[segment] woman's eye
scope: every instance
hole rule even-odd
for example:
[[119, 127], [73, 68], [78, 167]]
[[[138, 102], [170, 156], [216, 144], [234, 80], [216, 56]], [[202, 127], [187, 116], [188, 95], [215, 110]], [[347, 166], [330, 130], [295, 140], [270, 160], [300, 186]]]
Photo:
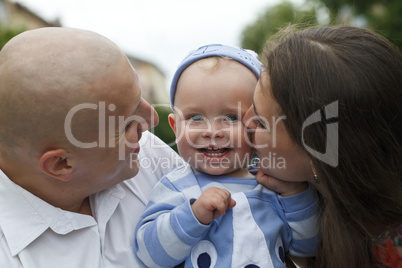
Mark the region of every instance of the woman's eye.
[[256, 127], [261, 128], [265, 128], [265, 127], [261, 121], [262, 120], [255, 120], [255, 123]]
[[230, 121], [234, 121], [238, 120], [238, 117], [235, 115], [227, 115], [225, 118], [225, 120]]
[[195, 121], [199, 121], [203, 120], [203, 117], [200, 115], [192, 115], [191, 117], [190, 115], [190, 120]]

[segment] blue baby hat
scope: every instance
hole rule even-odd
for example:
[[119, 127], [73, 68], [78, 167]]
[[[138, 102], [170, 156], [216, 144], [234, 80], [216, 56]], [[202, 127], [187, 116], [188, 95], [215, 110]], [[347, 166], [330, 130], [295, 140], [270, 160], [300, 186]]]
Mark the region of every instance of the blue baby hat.
[[256, 75], [257, 79], [259, 79], [262, 68], [262, 64], [258, 59], [258, 55], [254, 51], [220, 44], [209, 44], [201, 47], [189, 53], [180, 64], [174, 75], [171, 85], [170, 90], [170, 96], [171, 106], [173, 109], [176, 89], [179, 78], [181, 74], [189, 65], [198, 60], [204, 58], [215, 56], [219, 56], [228, 57], [233, 59], [241, 63], [247, 67]]

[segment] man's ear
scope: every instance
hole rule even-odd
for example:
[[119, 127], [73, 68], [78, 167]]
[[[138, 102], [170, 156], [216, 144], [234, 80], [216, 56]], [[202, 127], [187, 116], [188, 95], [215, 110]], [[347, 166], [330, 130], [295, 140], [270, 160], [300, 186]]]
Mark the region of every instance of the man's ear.
[[44, 153], [41, 157], [39, 161], [39, 168], [46, 174], [50, 176], [63, 181], [67, 181], [71, 180], [72, 176], [73, 167], [72, 167], [69, 159], [67, 156], [67, 152], [63, 149], [54, 149], [56, 150], [51, 150]]
[[176, 135], [176, 127], [175, 116], [172, 112], [171, 114], [169, 114], [168, 118], [169, 124]]

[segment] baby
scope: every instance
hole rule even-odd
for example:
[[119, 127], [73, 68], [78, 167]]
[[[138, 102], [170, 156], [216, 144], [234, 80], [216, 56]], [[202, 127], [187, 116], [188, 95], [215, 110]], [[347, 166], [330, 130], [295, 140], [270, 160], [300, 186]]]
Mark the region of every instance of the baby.
[[147, 267], [285, 267], [285, 254], [289, 253], [296, 256], [313, 256], [318, 242], [315, 226], [315, 217], [318, 201], [314, 191], [310, 188], [291, 197], [283, 197], [261, 186], [249, 172], [247, 167], [250, 162], [253, 152], [242, 118], [252, 104], [254, 90], [262, 68], [254, 52], [244, 50], [239, 48], [215, 44], [201, 47], [188, 55], [180, 65], [174, 76], [171, 87], [171, 103], [174, 113], [169, 115], [169, 122], [176, 135], [177, 146], [180, 154], [189, 165], [174, 171], [161, 179], [157, 185], [137, 227], [135, 247], [136, 253]]

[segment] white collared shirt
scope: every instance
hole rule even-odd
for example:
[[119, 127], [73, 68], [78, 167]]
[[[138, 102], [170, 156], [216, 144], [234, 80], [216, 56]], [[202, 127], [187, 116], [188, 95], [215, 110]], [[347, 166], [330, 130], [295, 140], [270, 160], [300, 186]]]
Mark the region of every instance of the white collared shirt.
[[176, 153], [149, 132], [145, 132], [141, 140], [141, 149], [139, 157], [141, 166], [138, 176], [89, 197], [90, 201], [93, 217], [63, 210], [50, 205], [14, 183], [0, 170], [0, 267], [11, 268], [17, 267], [32, 268], [96, 268], [139, 267], [133, 248], [134, 244], [134, 233], [137, 222], [151, 194], [153, 187], [161, 177], [182, 163]]

